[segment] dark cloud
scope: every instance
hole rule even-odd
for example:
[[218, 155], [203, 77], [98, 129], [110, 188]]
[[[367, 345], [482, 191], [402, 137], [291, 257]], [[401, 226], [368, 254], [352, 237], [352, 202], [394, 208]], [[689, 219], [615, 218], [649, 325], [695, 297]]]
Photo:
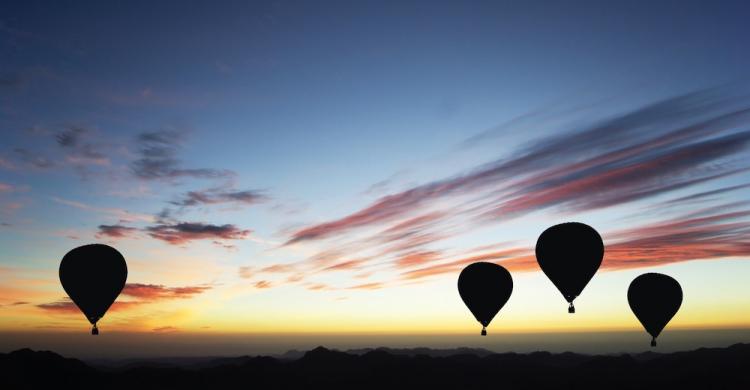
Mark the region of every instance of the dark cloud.
[[13, 151], [20, 161], [35, 168], [42, 169], [46, 169], [54, 167], [56, 165], [55, 162], [46, 157], [23, 148], [17, 148]]
[[232, 224], [218, 225], [199, 223], [180, 222], [173, 224], [161, 224], [148, 227], [145, 229], [151, 237], [167, 242], [174, 245], [181, 245], [194, 240], [209, 239], [214, 240], [218, 239], [231, 240], [240, 240], [246, 238], [252, 232], [249, 230], [244, 230], [239, 228]]
[[211, 189], [202, 191], [188, 191], [180, 200], [171, 202], [172, 205], [187, 207], [201, 205], [209, 205], [227, 203], [234, 203], [247, 205], [251, 205], [263, 202], [268, 200], [267, 196], [260, 191], [254, 190], [237, 191], [218, 189]]
[[61, 132], [56, 135], [57, 144], [63, 147], [70, 148], [76, 147], [80, 141], [81, 135], [85, 133], [86, 129], [82, 127], [71, 127]]
[[141, 133], [137, 138], [139, 158], [132, 162], [131, 167], [132, 172], [139, 178], [149, 180], [164, 180], [169, 181], [183, 177], [211, 179], [218, 178], [225, 178], [234, 176], [233, 171], [202, 168], [183, 168], [177, 155], [185, 138], [185, 132], [174, 130], [159, 130], [161, 131]]
[[56, 140], [58, 145], [63, 149], [66, 154], [66, 161], [70, 164], [78, 169], [84, 178], [88, 172], [85, 167], [93, 165], [98, 165], [102, 166], [110, 164], [110, 159], [106, 151], [108, 147], [104, 145], [93, 142], [92, 137], [93, 131], [83, 126], [71, 125], [62, 131], [56, 134]]
[[98, 225], [98, 232], [96, 235], [97, 237], [101, 237], [120, 238], [127, 237], [138, 231], [138, 229], [131, 227], [120, 225]]

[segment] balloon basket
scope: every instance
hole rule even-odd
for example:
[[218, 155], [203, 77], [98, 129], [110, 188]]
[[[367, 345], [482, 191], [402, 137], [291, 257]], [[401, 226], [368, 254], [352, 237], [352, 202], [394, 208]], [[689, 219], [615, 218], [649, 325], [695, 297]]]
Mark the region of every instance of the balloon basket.
[[487, 332], [485, 328], [483, 328], [481, 332], [481, 336], [486, 336], [487, 334]]
[[571, 302], [568, 308], [568, 313], [573, 314], [575, 313], [575, 308]]
[[92, 336], [93, 335], [98, 335], [99, 333], [99, 331], [95, 323], [91, 331]]

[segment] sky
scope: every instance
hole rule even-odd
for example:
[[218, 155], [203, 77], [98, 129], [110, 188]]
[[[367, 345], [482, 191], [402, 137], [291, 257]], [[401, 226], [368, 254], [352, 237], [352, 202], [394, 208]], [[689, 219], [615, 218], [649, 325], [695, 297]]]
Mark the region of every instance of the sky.
[[[126, 355], [129, 344], [110, 340], [172, 340], [184, 350], [188, 340], [214, 346], [210, 354], [237, 352], [221, 340], [250, 340], [279, 350], [342, 337], [341, 345], [378, 344], [481, 345], [478, 325], [459, 297], [455, 283], [462, 268], [475, 261], [503, 264], [513, 275], [514, 293], [489, 328], [488, 345], [525, 349], [584, 348], [580, 334], [636, 334], [649, 341], [627, 304], [627, 285], [642, 272], [663, 272], [681, 282], [685, 301], [660, 340], [698, 340], [705, 345], [749, 341], [750, 196], [750, 55], [747, 48], [749, 6], [740, 2], [415, 2], [126, 2], [26, 2], [0, 4], [0, 349], [20, 340], [75, 341], [90, 351], [101, 351], [89, 336], [89, 323], [65, 294], [58, 280], [59, 261], [70, 249], [93, 242], [115, 246], [128, 261], [128, 283], [99, 325], [110, 356]], [[601, 268], [576, 301], [577, 314], [570, 316], [564, 299], [536, 265], [535, 240], [548, 226], [569, 221], [588, 223], [602, 235], [606, 250]], [[532, 335], [556, 335], [555, 344]]]

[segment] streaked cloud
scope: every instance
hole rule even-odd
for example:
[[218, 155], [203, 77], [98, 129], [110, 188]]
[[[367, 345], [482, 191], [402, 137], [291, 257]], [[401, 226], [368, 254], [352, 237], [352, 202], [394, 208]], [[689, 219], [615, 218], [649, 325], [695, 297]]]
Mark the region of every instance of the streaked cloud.
[[231, 224], [217, 225], [194, 222], [182, 222], [174, 224], [161, 224], [150, 226], [145, 229], [148, 234], [152, 237], [174, 245], [182, 245], [191, 241], [207, 239], [214, 240], [218, 239], [229, 240], [241, 240], [246, 238], [251, 234], [251, 230], [243, 229], [237, 227]]
[[133, 234], [138, 231], [138, 229], [122, 225], [98, 225], [98, 232], [95, 236], [99, 237], [122, 238], [131, 236]]
[[170, 202], [172, 205], [187, 207], [192, 206], [221, 204], [228, 203], [232, 203], [244, 205], [252, 205], [267, 201], [268, 197], [260, 191], [256, 190], [248, 190], [240, 191], [217, 188], [200, 191], [190, 191], [185, 194], [179, 200]]
[[158, 131], [140, 133], [137, 138], [138, 158], [131, 163], [131, 169], [136, 177], [147, 180], [161, 180], [170, 181], [180, 178], [190, 178], [209, 179], [226, 178], [235, 176], [234, 172], [228, 170], [204, 168], [184, 168], [181, 162], [177, 157], [186, 136], [186, 131], [174, 129], [163, 129]]
[[[506, 244], [480, 251], [438, 250], [437, 246], [457, 236], [489, 224], [502, 224], [534, 212], [549, 209], [562, 215], [570, 215], [644, 201], [701, 186], [703, 191], [668, 201], [675, 205], [746, 188], [745, 184], [709, 189], [713, 183], [747, 173], [750, 166], [743, 157], [750, 147], [750, 101], [715, 90], [705, 90], [662, 100], [628, 112], [531, 141], [512, 154], [474, 168], [465, 173], [435, 181], [382, 197], [361, 209], [340, 218], [302, 227], [292, 232], [285, 245], [315, 244], [327, 260], [323, 267], [319, 255], [279, 269], [290, 273], [304, 271], [307, 275], [344, 269], [379, 269], [385, 263], [401, 273], [397, 278], [378, 282], [380, 286], [399, 280], [413, 280], [446, 273], [456, 273], [467, 264], [477, 261], [494, 261], [518, 271], [538, 270], [532, 249]], [[675, 245], [658, 256], [645, 250], [651, 245], [659, 247], [660, 239], [634, 236], [611, 243], [608, 268], [640, 267], [701, 258], [714, 259], [742, 255], [745, 247], [742, 234], [733, 235], [736, 245], [730, 245], [712, 234], [731, 235], [724, 227], [702, 226], [699, 246], [706, 242], [705, 250], [694, 250], [692, 256]], [[678, 241], [674, 237], [688, 237], [684, 232], [674, 231], [661, 238]], [[625, 256], [630, 248], [644, 257]], [[524, 127], [529, 123], [536, 115], [524, 119]], [[349, 268], [350, 259], [362, 259]]]
[[134, 283], [127, 283], [123, 289], [122, 294], [128, 296], [142, 300], [146, 300], [151, 301], [155, 300], [181, 298], [190, 298], [213, 288], [207, 285], [174, 287], [168, 287], [161, 285]]
[[119, 208], [100, 207], [87, 204], [82, 202], [65, 199], [58, 197], [50, 197], [54, 202], [90, 212], [97, 213], [114, 217], [123, 222], [153, 222], [155, 218], [151, 215], [132, 212]]
[[[608, 207], [644, 199], [742, 172], [748, 168], [736, 159], [747, 147], [750, 140], [750, 101], [722, 96], [712, 91], [700, 91], [694, 93], [663, 100], [577, 130], [569, 131], [531, 143], [515, 154], [478, 167], [468, 173], [417, 186], [402, 192], [385, 196], [361, 210], [341, 218], [305, 227], [294, 232], [288, 240], [288, 244], [317, 240], [409, 217], [413, 213], [442, 198], [466, 198], [454, 208], [479, 217], [521, 215], [549, 207], [557, 207], [572, 211], [582, 211]], [[467, 208], [470, 204], [482, 200], [484, 206]]]

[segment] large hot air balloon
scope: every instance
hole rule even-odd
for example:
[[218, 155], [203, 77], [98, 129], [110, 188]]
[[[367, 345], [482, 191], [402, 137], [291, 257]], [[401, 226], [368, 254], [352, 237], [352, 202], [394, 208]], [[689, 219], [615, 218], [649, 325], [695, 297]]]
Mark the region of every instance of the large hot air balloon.
[[75, 248], [66, 254], [62, 259], [59, 270], [60, 281], [65, 291], [71, 299], [79, 308], [93, 326], [92, 331], [93, 336], [98, 334], [97, 322], [101, 319], [123, 289], [127, 278], [127, 267], [124, 257], [116, 250], [109, 246], [101, 244], [91, 244]]
[[458, 288], [461, 298], [477, 320], [483, 327], [480, 335], [486, 336], [486, 328], [495, 316], [508, 300], [513, 290], [513, 282], [510, 273], [503, 267], [494, 263], [478, 262], [470, 265], [463, 269], [458, 278]]
[[586, 224], [575, 222], [570, 222], [552, 226], [545, 230], [538, 239], [536, 246], [536, 258], [541, 269], [562, 294], [569, 304], [568, 313], [575, 313], [574, 299], [579, 296], [584, 288], [595, 274], [601, 264], [604, 252], [604, 246], [600, 236], [596, 230]]
[[627, 295], [630, 307], [647, 332], [652, 336], [651, 346], [656, 346], [656, 339], [667, 324], [677, 312], [681, 306], [683, 295], [680, 284], [672, 277], [657, 273], [645, 273], [635, 278], [630, 284]]

